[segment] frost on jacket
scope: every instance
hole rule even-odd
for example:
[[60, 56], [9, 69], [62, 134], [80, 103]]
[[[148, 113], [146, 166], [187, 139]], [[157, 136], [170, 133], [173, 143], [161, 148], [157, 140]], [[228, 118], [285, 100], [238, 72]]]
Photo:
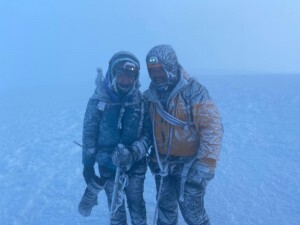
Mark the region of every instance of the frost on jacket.
[[[155, 109], [156, 104], [160, 104], [156, 91], [156, 90], [150, 87], [145, 93], [145, 97], [150, 101], [150, 114], [153, 121], [154, 133], [155, 134], [158, 151], [161, 155], [166, 155], [169, 149], [171, 149], [170, 156], [192, 156], [196, 155], [201, 160], [211, 159], [218, 160], [220, 155], [221, 144], [223, 133], [223, 128], [219, 112], [216, 106], [205, 87], [195, 80], [191, 78], [187, 79], [182, 75], [183, 71], [181, 71], [181, 76], [179, 82], [169, 96], [165, 110], [170, 114], [183, 121], [191, 121], [193, 125], [186, 128], [172, 125], [163, 119]], [[170, 138], [172, 139], [170, 143]]]

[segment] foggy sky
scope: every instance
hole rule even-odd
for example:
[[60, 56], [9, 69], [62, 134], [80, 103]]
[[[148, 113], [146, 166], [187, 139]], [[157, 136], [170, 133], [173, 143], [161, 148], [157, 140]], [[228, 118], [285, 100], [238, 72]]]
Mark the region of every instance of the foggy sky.
[[89, 0], [85, 1], [73, 0], [60, 1], [40, 0], [12, 0], [0, 2], [0, 86], [5, 82], [67, 79], [72, 78], [81, 79], [86, 76], [94, 76], [96, 67], [100, 66], [106, 71], [109, 58], [116, 52], [120, 50], [127, 50], [137, 55], [141, 62], [142, 75], [146, 75], [145, 64], [145, 56], [152, 46], [159, 44], [171, 44], [174, 48], [182, 65], [192, 74], [216, 73], [221, 74], [282, 73], [300, 73], [300, 0], [245, 0], [185, 1], [157, 0], [145, 1], [137, 0], [109, 1]]

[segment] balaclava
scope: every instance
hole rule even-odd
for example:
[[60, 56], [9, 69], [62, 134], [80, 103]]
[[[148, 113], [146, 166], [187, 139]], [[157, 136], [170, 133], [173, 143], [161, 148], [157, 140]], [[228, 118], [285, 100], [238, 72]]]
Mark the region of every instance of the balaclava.
[[118, 92], [117, 88], [116, 83], [115, 73], [118, 71], [126, 71], [127, 74], [132, 74], [132, 76], [135, 76], [135, 82], [131, 91], [128, 92], [130, 92], [134, 91], [134, 90], [139, 88], [140, 85], [138, 80], [139, 76], [140, 65], [138, 59], [132, 53], [124, 51], [120, 51], [113, 55], [109, 62], [109, 67], [104, 80], [104, 84], [110, 89], [116, 92]]
[[153, 47], [148, 53], [146, 57], [146, 62], [148, 66], [152, 64], [161, 64], [165, 71], [167, 75], [167, 82], [163, 84], [158, 85], [152, 82], [152, 85], [158, 89], [161, 89], [169, 87], [175, 85], [179, 79], [178, 73], [177, 73], [179, 66], [176, 54], [172, 47], [169, 45], [160, 45]]

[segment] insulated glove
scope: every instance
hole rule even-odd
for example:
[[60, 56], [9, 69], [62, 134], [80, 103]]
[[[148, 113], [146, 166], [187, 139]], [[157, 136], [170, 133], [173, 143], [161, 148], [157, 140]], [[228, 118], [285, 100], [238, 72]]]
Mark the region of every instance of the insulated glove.
[[86, 184], [89, 184], [93, 178], [94, 179], [96, 177], [95, 172], [94, 166], [90, 166], [84, 165], [83, 174], [83, 176], [85, 180]]
[[194, 164], [189, 172], [189, 177], [194, 180], [209, 180], [213, 179], [215, 171], [215, 168], [213, 167], [208, 166], [204, 164], [202, 164], [198, 162], [194, 163]]
[[112, 157], [112, 161], [115, 166], [123, 168], [124, 167], [130, 167], [134, 161], [134, 157], [132, 152], [129, 150], [132, 150], [128, 148], [121, 144], [118, 144], [118, 147], [116, 148], [114, 153]]

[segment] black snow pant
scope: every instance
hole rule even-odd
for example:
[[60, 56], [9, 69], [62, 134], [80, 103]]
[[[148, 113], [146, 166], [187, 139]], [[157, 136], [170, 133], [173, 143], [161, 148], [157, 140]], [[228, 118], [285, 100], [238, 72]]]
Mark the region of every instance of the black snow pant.
[[[178, 204], [182, 215], [185, 221], [188, 225], [210, 225], [209, 219], [204, 207], [204, 198], [206, 187], [208, 180], [203, 179], [199, 176], [195, 175], [188, 176], [185, 183], [184, 190], [184, 198], [183, 202], [179, 201], [181, 179], [180, 174], [169, 174], [163, 178], [163, 182], [158, 204], [158, 212], [157, 225], [178, 225]], [[155, 177], [157, 193], [159, 192], [159, 189], [161, 180], [161, 176], [157, 175]]]
[[[144, 187], [145, 174], [141, 174], [129, 173], [128, 176], [128, 183], [125, 189], [125, 193], [131, 221], [131, 225], [147, 225], [145, 201], [143, 197]], [[105, 177], [108, 180], [105, 187], [106, 197], [107, 195], [109, 210], [111, 206], [112, 197], [113, 193], [114, 185], [115, 172], [111, 170], [102, 169], [100, 169], [101, 176]], [[122, 204], [118, 209], [111, 220], [110, 225], [127, 225], [127, 221], [125, 205], [125, 199]]]

